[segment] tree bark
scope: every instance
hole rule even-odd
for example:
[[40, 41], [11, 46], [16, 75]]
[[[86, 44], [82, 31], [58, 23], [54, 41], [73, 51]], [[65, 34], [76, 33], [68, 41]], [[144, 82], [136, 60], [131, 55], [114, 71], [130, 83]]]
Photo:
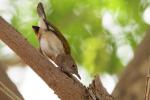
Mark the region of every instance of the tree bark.
[[39, 74], [42, 78], [48, 85], [50, 87], [53, 89], [54, 89], [55, 93], [63, 100], [87, 100], [87, 91], [85, 87], [79, 82], [75, 82], [65, 74], [63, 73], [59, 70], [47, 59], [43, 56], [32, 46], [26, 41], [27, 40], [20, 35], [22, 34], [20, 34], [5, 21], [1, 18], [0, 19], [0, 36], [1, 40], [7, 44], [12, 50], [17, 53], [17, 55], [21, 57], [24, 62], [30, 66], [31, 66], [32, 69]]
[[[33, 69], [47, 84], [50, 88], [52, 88], [55, 92], [61, 99], [62, 100], [98, 100], [94, 98], [97, 98], [97, 94], [103, 94], [108, 96], [105, 96], [110, 98], [108, 99], [103, 99], [106, 100], [113, 100], [113, 99], [105, 90], [103, 86], [101, 85], [96, 85], [99, 87], [97, 87], [89, 90], [91, 91], [97, 91], [94, 89], [98, 89], [98, 90], [95, 95], [94, 92], [91, 97], [91, 95], [88, 88], [87, 88], [77, 80], [75, 80], [69, 77], [64, 73], [57, 68], [47, 59], [42, 55], [32, 46], [28, 43], [26, 39], [22, 37], [20, 33], [18, 32], [12, 27], [4, 20], [0, 17], [0, 39], [8, 45], [17, 55], [21, 57], [21, 59]], [[100, 80], [95, 83], [98, 84], [98, 83]], [[94, 82], [91, 85], [93, 84], [93, 87], [95, 82]], [[111, 97], [112, 99], [110, 99]]]
[[[19, 100], [23, 100], [23, 98], [19, 92], [18, 91], [15, 85], [14, 86], [14, 82], [13, 84], [10, 79], [8, 77], [4, 69], [2, 68], [6, 67], [0, 63], [0, 100], [10, 100], [14, 99]], [[11, 93], [7, 93], [10, 92], [11, 91]], [[9, 92], [8, 90], [9, 88]]]
[[94, 100], [114, 100], [114, 99], [106, 90], [103, 86], [101, 80], [100, 82], [100, 77], [98, 76], [96, 76], [92, 83], [89, 85], [88, 90], [91, 95], [91, 96], [93, 99]]
[[146, 82], [147, 76], [146, 78], [148, 68], [150, 65], [150, 59], [149, 61], [150, 55], [150, 31], [148, 31], [145, 36], [143, 40], [139, 46], [137, 48], [135, 52], [134, 57], [127, 66], [120, 78], [120, 79], [115, 89], [112, 94], [116, 99], [121, 100], [144, 100], [144, 98], [146, 90]]

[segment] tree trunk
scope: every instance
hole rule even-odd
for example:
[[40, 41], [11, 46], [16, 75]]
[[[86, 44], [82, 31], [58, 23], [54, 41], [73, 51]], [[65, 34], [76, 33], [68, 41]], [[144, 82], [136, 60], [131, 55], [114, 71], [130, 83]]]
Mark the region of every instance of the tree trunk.
[[146, 34], [146, 35], [141, 43], [137, 48], [135, 52], [134, 57], [127, 66], [120, 78], [120, 79], [115, 89], [112, 94], [117, 100], [144, 100], [146, 88], [146, 84], [147, 74], [148, 67], [150, 67], [150, 36], [150, 32], [149, 30]]

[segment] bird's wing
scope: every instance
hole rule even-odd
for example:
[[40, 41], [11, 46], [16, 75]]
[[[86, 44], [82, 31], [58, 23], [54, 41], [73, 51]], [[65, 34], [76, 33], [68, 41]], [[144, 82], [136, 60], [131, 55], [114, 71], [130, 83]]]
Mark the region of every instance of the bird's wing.
[[57, 28], [52, 24], [50, 22], [46, 21], [46, 24], [51, 28], [48, 28], [53, 30], [50, 30], [54, 32], [56, 36], [58, 36], [62, 43], [65, 50], [66, 55], [67, 54], [71, 54], [70, 48], [69, 44], [66, 39], [63, 35], [58, 29], [59, 28]]

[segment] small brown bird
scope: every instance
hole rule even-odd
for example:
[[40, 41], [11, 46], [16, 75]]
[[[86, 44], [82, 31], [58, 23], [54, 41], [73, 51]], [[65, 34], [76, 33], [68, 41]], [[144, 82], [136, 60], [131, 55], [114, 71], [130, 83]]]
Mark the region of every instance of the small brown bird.
[[40, 2], [37, 7], [37, 12], [40, 18], [39, 22], [39, 26], [32, 26], [33, 29], [35, 33], [36, 34], [39, 41], [40, 47], [40, 52], [44, 55], [51, 59], [52, 60], [60, 67], [63, 72], [67, 73], [67, 75], [72, 76], [72, 74], [74, 74], [80, 79], [81, 79], [80, 75], [78, 73], [77, 65], [76, 65], [74, 60], [71, 55], [70, 47], [66, 39], [65, 38], [57, 28], [53, 25], [47, 21], [46, 16], [44, 9], [43, 4]]

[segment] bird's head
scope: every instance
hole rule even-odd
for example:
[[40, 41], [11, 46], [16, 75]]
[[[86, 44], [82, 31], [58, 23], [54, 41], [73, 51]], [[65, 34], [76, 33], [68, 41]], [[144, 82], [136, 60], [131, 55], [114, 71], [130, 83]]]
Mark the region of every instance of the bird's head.
[[80, 74], [79, 76], [77, 66], [74, 60], [71, 55], [67, 54], [63, 54], [65, 55], [60, 55], [56, 58], [56, 62], [58, 66], [62, 67], [63, 71], [69, 73], [67, 72], [74, 74], [80, 79], [81, 79]]
[[76, 64], [72, 64], [71, 66], [73, 70], [72, 69], [73, 72], [71, 73], [75, 74], [81, 81], [81, 78], [79, 74], [78, 73], [77, 65]]

